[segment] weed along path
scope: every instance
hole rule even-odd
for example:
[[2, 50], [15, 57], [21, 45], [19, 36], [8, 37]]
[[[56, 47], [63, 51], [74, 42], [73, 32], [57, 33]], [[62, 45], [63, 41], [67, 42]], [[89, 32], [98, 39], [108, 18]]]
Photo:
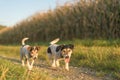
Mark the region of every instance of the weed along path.
[[[92, 70], [86, 68], [78, 67], [74, 67], [70, 66], [70, 71], [63, 70], [65, 69], [63, 67], [57, 68], [53, 68], [49, 67], [48, 63], [45, 62], [47, 61], [37, 60], [34, 65], [35, 70], [36, 69], [42, 73], [43, 72], [50, 75], [52, 78], [57, 78], [54, 80], [58, 79], [56, 80], [114, 80], [109, 77], [102, 77], [96, 76], [96, 72]], [[0, 57], [2, 59], [3, 59], [11, 61], [11, 63], [13, 63], [17, 65], [21, 65], [20, 60], [18, 59], [12, 58], [1, 56]], [[34, 73], [34, 68], [33, 70]]]

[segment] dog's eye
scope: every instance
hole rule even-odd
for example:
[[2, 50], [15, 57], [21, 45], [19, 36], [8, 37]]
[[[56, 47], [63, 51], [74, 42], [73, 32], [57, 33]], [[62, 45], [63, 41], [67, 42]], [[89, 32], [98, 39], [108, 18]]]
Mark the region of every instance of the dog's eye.
[[71, 50], [68, 50], [69, 53]]
[[62, 51], [65, 53], [65, 50]]

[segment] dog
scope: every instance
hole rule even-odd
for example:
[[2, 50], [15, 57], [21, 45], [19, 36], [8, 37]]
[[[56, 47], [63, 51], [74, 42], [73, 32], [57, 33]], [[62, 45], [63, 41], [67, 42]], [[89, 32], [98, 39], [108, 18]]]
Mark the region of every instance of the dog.
[[52, 67], [59, 67], [60, 66], [59, 61], [64, 60], [65, 64], [65, 68], [68, 72], [69, 70], [69, 64], [71, 56], [72, 52], [73, 54], [74, 45], [72, 44], [62, 45], [54, 44], [57, 43], [59, 40], [59, 38], [56, 39], [50, 42], [50, 45], [47, 49], [48, 58], [50, 59], [53, 58], [52, 65]]
[[[20, 49], [20, 57], [22, 64], [22, 66], [25, 66], [25, 62], [26, 63], [29, 70], [32, 70], [35, 59], [37, 59], [38, 55], [38, 52], [40, 48], [39, 46], [33, 46], [25, 45], [25, 41], [29, 39], [30, 38], [23, 38], [22, 41], [22, 45]], [[30, 64], [30, 62], [31, 62], [31, 63]]]

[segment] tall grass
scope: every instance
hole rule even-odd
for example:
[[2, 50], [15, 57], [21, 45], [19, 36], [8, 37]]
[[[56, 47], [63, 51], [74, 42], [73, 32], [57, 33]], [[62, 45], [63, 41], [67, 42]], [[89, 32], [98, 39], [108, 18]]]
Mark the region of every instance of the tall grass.
[[108, 71], [113, 72], [118, 72], [119, 74], [120, 65], [120, 61], [119, 63], [120, 57], [120, 48], [118, 47], [101, 47], [97, 46], [93, 47], [95, 46], [90, 47], [80, 46], [78, 45], [76, 48], [72, 57], [73, 57], [72, 60], [73, 58], [73, 63], [71, 59], [71, 64], [75, 65], [77, 64], [79, 66], [87, 67], [95, 69], [99, 71], [104, 71], [108, 72], [106, 71], [110, 72]]
[[53, 79], [49, 76], [51, 75], [49, 75], [43, 71], [41, 72], [42, 71], [38, 68], [34, 68], [34, 71], [30, 72], [24, 67], [24, 68], [19, 64], [15, 64], [12, 62], [7, 60], [1, 59], [0, 60], [0, 65], [1, 63], [0, 68], [0, 80], [56, 80], [54, 79], [58, 80], [55, 78]]
[[82, 39], [116, 39], [120, 37], [120, 26], [119, 28], [120, 22], [120, 0], [78, 0], [80, 1], [76, 1], [73, 3], [69, 3], [69, 5], [59, 6], [55, 9], [54, 10], [50, 10], [44, 13], [37, 13], [34, 15], [24, 20], [17, 24], [11, 29], [7, 31], [2, 32], [0, 35], [0, 43], [11, 43], [18, 42], [24, 37], [28, 36], [33, 42], [44, 41], [48, 41], [58, 37], [62, 38], [64, 40], [70, 40], [75, 38]]
[[[120, 47], [119, 43], [120, 41], [116, 40], [115, 41], [97, 40], [91, 41], [93, 40], [74, 40], [74, 42], [68, 41], [64, 42], [60, 42], [57, 44], [62, 44], [66, 43], [64, 44], [74, 43], [75, 47], [73, 51], [72, 58], [71, 56], [70, 66], [86, 67], [89, 68], [96, 70], [99, 72], [101, 72], [103, 73], [99, 76], [104, 75], [108, 75], [108, 74], [118, 80], [120, 79], [119, 71], [120, 69]], [[1, 45], [0, 48], [0, 55], [8, 57], [14, 57], [19, 58], [19, 48], [21, 47], [17, 46], [9, 46], [11, 45], [5, 46]], [[46, 61], [46, 63], [48, 59], [46, 54], [46, 50], [48, 46], [43, 46], [43, 45], [42, 43], [41, 48], [39, 52], [39, 55], [38, 60]], [[7, 68], [5, 66], [5, 71], [3, 73], [5, 74], [7, 72]], [[38, 44], [40, 45], [39, 42]]]

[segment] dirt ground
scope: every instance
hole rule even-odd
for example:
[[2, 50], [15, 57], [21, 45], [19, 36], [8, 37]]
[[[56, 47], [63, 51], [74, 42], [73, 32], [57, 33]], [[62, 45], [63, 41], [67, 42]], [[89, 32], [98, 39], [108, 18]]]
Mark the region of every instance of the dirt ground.
[[[44, 72], [50, 75], [51, 77], [56, 78], [59, 80], [115, 80], [108, 76], [104, 76], [100, 77], [102, 76], [97, 76], [96, 73], [97, 72], [90, 69], [81, 67], [76, 67], [70, 66], [70, 71], [66, 71], [64, 68], [64, 66], [60, 66], [59, 68], [54, 68], [50, 67], [50, 65], [44, 61], [40, 61], [39, 59], [39, 61], [37, 60], [34, 65], [34, 68], [36, 68], [40, 69], [41, 72]], [[0, 56], [0, 58], [6, 59], [11, 61], [15, 63], [16, 64], [21, 64], [19, 59], [10, 58], [6, 57]]]
[[62, 80], [115, 80], [110, 77], [108, 76], [103, 76], [101, 77], [96, 75], [97, 72], [87, 68], [80, 67], [76, 67], [70, 66], [70, 71], [66, 71], [64, 68], [64, 66], [58, 68], [54, 68], [50, 67], [51, 66], [47, 64], [43, 61], [39, 62], [39, 64], [37, 61], [36, 65], [37, 64], [36, 66], [41, 69], [41, 70], [50, 74], [52, 76], [50, 77], [62, 78]]

